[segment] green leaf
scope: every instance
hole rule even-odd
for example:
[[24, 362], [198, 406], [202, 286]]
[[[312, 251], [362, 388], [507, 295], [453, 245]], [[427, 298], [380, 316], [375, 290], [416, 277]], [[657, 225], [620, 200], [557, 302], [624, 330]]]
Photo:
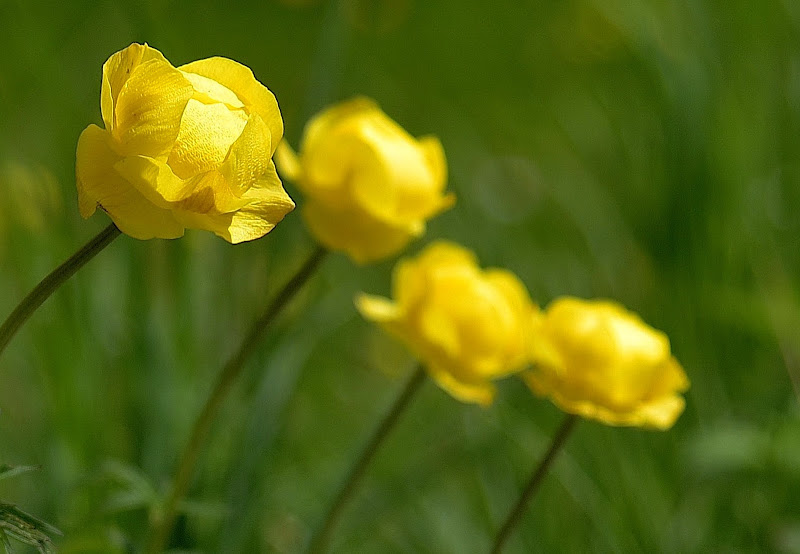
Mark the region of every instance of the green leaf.
[[1, 464], [0, 467], [0, 480], [12, 478], [22, 474], [34, 471], [37, 471], [41, 468], [38, 466], [13, 466], [5, 464]]

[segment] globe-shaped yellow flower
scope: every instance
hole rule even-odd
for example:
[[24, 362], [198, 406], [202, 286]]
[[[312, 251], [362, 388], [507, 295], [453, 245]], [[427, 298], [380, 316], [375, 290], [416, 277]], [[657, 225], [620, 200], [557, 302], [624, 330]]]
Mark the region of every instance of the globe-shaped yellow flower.
[[461, 246], [446, 242], [437, 242], [426, 248], [417, 258], [399, 261], [393, 273], [393, 300], [364, 294], [356, 298], [357, 308], [365, 318], [376, 322], [407, 345], [424, 364], [432, 378], [444, 389], [459, 400], [487, 405], [493, 401], [495, 390], [492, 380], [520, 371], [527, 362], [527, 351], [530, 338], [532, 315], [539, 309], [532, 303], [525, 287], [513, 273], [502, 269], [481, 270], [474, 255]]
[[671, 427], [684, 408], [685, 402], [680, 393], [688, 389], [689, 381], [680, 364], [671, 354], [669, 340], [665, 334], [648, 326], [636, 315], [614, 302], [563, 297], [555, 300], [535, 320], [534, 339], [531, 343], [533, 368], [524, 374], [525, 381], [535, 393], [549, 397], [564, 411], [612, 425], [636, 426], [663, 429]]
[[303, 214], [308, 226], [320, 243], [335, 251], [343, 251], [358, 263], [367, 263], [391, 256], [404, 248], [411, 239], [424, 233], [427, 220], [452, 205], [455, 199], [452, 194], [444, 194], [447, 177], [446, 161], [440, 141], [432, 136], [415, 139], [390, 118], [371, 100], [360, 97], [333, 106], [316, 115], [306, 126], [298, 155], [284, 142], [280, 146], [275, 160], [283, 176], [293, 180], [304, 194]]
[[137, 239], [180, 237], [187, 227], [211, 231], [232, 243], [256, 239], [270, 231], [295, 205], [283, 189], [271, 158], [282, 137], [283, 124], [277, 103], [272, 93], [255, 79], [250, 69], [234, 61], [218, 57], [197, 61], [175, 68], [158, 51], [146, 45], [133, 44], [110, 57], [103, 66], [101, 108], [105, 129], [92, 124], [83, 131], [78, 142], [76, 170], [80, 213], [86, 219], [99, 207], [106, 211], [120, 230]]

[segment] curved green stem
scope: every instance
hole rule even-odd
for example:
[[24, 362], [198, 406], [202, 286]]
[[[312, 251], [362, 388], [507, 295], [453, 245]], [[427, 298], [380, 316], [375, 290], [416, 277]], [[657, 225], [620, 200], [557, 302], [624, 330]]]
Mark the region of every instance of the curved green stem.
[[55, 291], [84, 265], [101, 251], [120, 235], [119, 229], [111, 223], [73, 255], [44, 278], [17, 306], [0, 326], [0, 355], [4, 351], [10, 341], [25, 322]]
[[309, 549], [310, 553], [318, 554], [325, 551], [332, 537], [333, 531], [340, 518], [345, 507], [353, 496], [357, 486], [383, 441], [389, 434], [425, 379], [425, 369], [420, 365], [415, 371], [396, 400], [394, 404], [379, 425], [354, 465], [327, 514], [322, 526], [311, 542]]
[[147, 551], [151, 553], [157, 553], [164, 550], [174, 525], [177, 514], [177, 507], [187, 494], [195, 466], [201, 453], [212, 424], [225, 398], [244, 367], [246, 361], [254, 351], [270, 324], [313, 274], [327, 253], [325, 248], [318, 246], [298, 271], [280, 291], [259, 319], [255, 321], [238, 349], [227, 362], [219, 374], [214, 387], [194, 424], [190, 438], [181, 456], [171, 490], [164, 504], [160, 519], [154, 525], [154, 530]]
[[567, 414], [561, 425], [554, 436], [548, 450], [533, 473], [530, 479], [521, 494], [516, 504], [507, 517], [503, 525], [497, 534], [491, 552], [493, 554], [500, 554], [505, 543], [523, 515], [529, 502], [535, 493], [558, 453], [573, 429], [578, 419], [577, 415]]

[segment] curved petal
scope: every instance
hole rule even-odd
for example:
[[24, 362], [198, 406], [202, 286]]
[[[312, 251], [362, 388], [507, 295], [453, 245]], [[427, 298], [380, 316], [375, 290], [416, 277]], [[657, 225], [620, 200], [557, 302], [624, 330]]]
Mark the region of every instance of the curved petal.
[[131, 156], [122, 159], [115, 164], [115, 169], [149, 200], [159, 207], [166, 209], [178, 209], [203, 214], [226, 214], [242, 208], [249, 202], [232, 194], [224, 176], [219, 171], [208, 171], [193, 178], [184, 180], [175, 175], [169, 165], [165, 162], [143, 156]]
[[275, 152], [274, 160], [279, 172], [285, 178], [296, 182], [301, 180], [303, 171], [302, 166], [296, 153], [284, 138], [278, 145]]
[[283, 135], [283, 123], [277, 101], [271, 91], [257, 80], [249, 68], [232, 60], [221, 57], [214, 57], [197, 61], [181, 66], [179, 70], [197, 74], [217, 82], [234, 92], [249, 108], [260, 116], [269, 129], [272, 139], [271, 156]]
[[428, 277], [425, 272], [419, 271], [417, 264], [417, 260], [404, 258], [395, 265], [392, 276], [392, 294], [398, 304], [406, 311], [412, 310], [423, 298], [428, 286]]
[[261, 177], [269, 171], [276, 172], [270, 157], [272, 150], [270, 133], [262, 119], [258, 114], [252, 114], [249, 118], [238, 139], [233, 143], [221, 168], [220, 172], [224, 175], [233, 194], [240, 197]]
[[220, 103], [224, 104], [230, 109], [241, 109], [246, 107], [241, 100], [233, 91], [213, 80], [194, 73], [181, 71], [182, 73], [192, 85], [194, 89], [194, 99], [206, 104]]
[[419, 312], [415, 318], [419, 333], [427, 348], [433, 347], [449, 359], [459, 359], [462, 352], [463, 346], [457, 323], [446, 310], [442, 309], [434, 303], [428, 303]]
[[183, 180], [176, 176], [167, 164], [146, 156], [128, 156], [119, 160], [115, 165], [117, 172], [130, 182], [149, 200], [160, 207], [166, 209], [172, 208], [171, 204], [187, 198], [195, 188], [195, 183], [191, 180]]
[[429, 245], [417, 258], [417, 262], [420, 266], [432, 268], [438, 268], [448, 266], [463, 266], [478, 269], [478, 261], [476, 256], [473, 252], [458, 244], [450, 241], [442, 240], [436, 240]]
[[355, 302], [356, 308], [363, 317], [377, 323], [382, 323], [388, 321], [396, 321], [400, 316], [401, 312], [397, 305], [387, 298], [362, 293], [355, 297]]
[[225, 233], [217, 234], [234, 244], [259, 238], [271, 231], [286, 215], [294, 209], [295, 204], [285, 191], [275, 169], [274, 165], [270, 162], [269, 170], [242, 196], [242, 200], [247, 200], [247, 204], [235, 212]]
[[123, 155], [143, 155], [153, 157], [165, 155], [169, 153], [178, 135], [184, 110], [193, 93], [192, 85], [175, 69], [168, 62], [152, 59], [136, 67], [120, 92], [114, 107], [116, 122], [113, 132], [118, 144], [115, 148]]
[[369, 116], [376, 113], [382, 115], [377, 103], [366, 97], [357, 97], [337, 104], [324, 110], [309, 121], [304, 130], [302, 142], [299, 149], [304, 153], [309, 149], [313, 149], [321, 139], [329, 134], [333, 128], [350, 118]]
[[357, 122], [364, 147], [361, 155], [352, 159], [351, 194], [363, 209], [382, 219], [394, 222], [425, 217], [438, 209], [442, 184], [436, 182], [423, 153], [414, 139], [397, 124], [381, 113], [381, 119], [375, 117], [363, 122]]
[[241, 135], [248, 122], [247, 114], [242, 110], [231, 110], [225, 105], [221, 103], [205, 104], [193, 98], [187, 103], [180, 122], [180, 128], [169, 154], [168, 162], [175, 173], [182, 178], [187, 179], [207, 171], [219, 169], [228, 155], [231, 147]]
[[331, 208], [309, 198], [304, 205], [303, 216], [312, 232], [317, 239], [330, 249], [345, 252], [359, 265], [390, 256], [404, 248], [415, 235], [412, 230], [389, 226], [378, 220], [367, 217], [361, 212], [346, 208]]
[[666, 430], [672, 427], [685, 408], [685, 399], [677, 394], [660, 399], [656, 402], [648, 404], [642, 407], [638, 414], [640, 419], [641, 425], [661, 430]]
[[103, 72], [101, 96], [101, 110], [106, 129], [113, 130], [115, 126], [114, 107], [120, 92], [136, 67], [143, 63], [154, 59], [168, 63], [162, 54], [157, 50], [145, 45], [134, 43], [126, 48], [112, 55], [103, 65]]
[[86, 219], [99, 207], [108, 213], [111, 218], [121, 231], [137, 239], [164, 238], [176, 238], [183, 235], [184, 227], [175, 219], [170, 211], [159, 208], [150, 202], [135, 188], [115, 171], [113, 166], [120, 159], [109, 146], [109, 133], [94, 125], [90, 125], [82, 133], [78, 142], [76, 168], [77, 185], [81, 215]]
[[437, 186], [435, 190], [442, 193], [446, 188], [448, 176], [447, 173], [447, 162], [443, 147], [438, 137], [431, 135], [418, 138], [418, 144], [428, 165], [428, 168], [431, 173], [433, 181]]
[[492, 404], [496, 393], [496, 388], [490, 381], [472, 382], [468, 382], [457, 380], [452, 373], [440, 368], [434, 364], [430, 364], [427, 368], [430, 376], [442, 388], [455, 398], [464, 402], [476, 403], [484, 407], [487, 407]]

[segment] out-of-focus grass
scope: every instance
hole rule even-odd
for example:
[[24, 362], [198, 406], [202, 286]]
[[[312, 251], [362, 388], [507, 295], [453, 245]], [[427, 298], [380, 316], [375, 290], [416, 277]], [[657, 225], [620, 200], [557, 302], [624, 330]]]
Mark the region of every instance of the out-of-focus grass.
[[[0, 14], [0, 313], [5, 314], [42, 276], [106, 223], [102, 214], [85, 223], [77, 215], [73, 172], [76, 138], [85, 125], [99, 121], [100, 66], [110, 54], [135, 40], [150, 42], [176, 64], [221, 54], [246, 63], [277, 95], [293, 145], [311, 113], [331, 102], [359, 93], [375, 97], [389, 114], [415, 134], [435, 133], [443, 139], [458, 205], [432, 223], [423, 242], [445, 236], [475, 249], [485, 265], [503, 265], [517, 272], [541, 304], [560, 294], [615, 297], [667, 332], [692, 381], [686, 412], [671, 432], [657, 433], [580, 424], [510, 545], [510, 551], [800, 552], [800, 420], [793, 382], [800, 378], [800, 141], [800, 11], [792, 1], [696, 1], [426, 2], [410, 0], [270, 1], [243, 3], [142, 1], [46, 3], [3, 0]], [[190, 425], [219, 367], [248, 325], [312, 246], [297, 212], [261, 241], [234, 247], [207, 233], [191, 232], [177, 242], [117, 240], [43, 307], [0, 360], [0, 463], [41, 465], [41, 471], [0, 482], [0, 497], [62, 528], [61, 552], [117, 552], [142, 546], [148, 507], [163, 493]], [[387, 292], [392, 262], [360, 268], [335, 255], [274, 328], [228, 401], [216, 426], [177, 536], [181, 548], [212, 552], [297, 551], [318, 523], [348, 466], [413, 363], [406, 351], [356, 316], [351, 300], [356, 291]], [[385, 447], [344, 519], [334, 546], [340, 552], [482, 552], [561, 417], [556, 409], [511, 379], [488, 411], [459, 404], [428, 383]]]

